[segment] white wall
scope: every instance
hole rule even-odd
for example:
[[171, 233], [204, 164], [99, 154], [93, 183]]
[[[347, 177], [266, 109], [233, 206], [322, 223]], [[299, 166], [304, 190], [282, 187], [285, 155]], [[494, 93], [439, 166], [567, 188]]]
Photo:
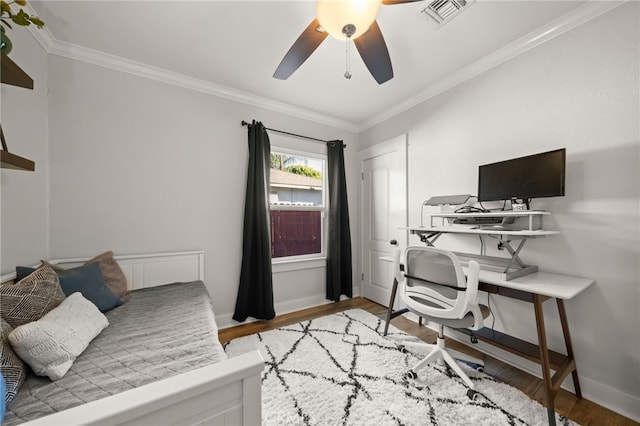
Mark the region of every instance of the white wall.
[[12, 272], [17, 264], [36, 264], [41, 259], [48, 258], [48, 217], [47, 110], [46, 106], [47, 90], [47, 54], [25, 28], [16, 25], [13, 29], [6, 30], [14, 45], [13, 51], [8, 56], [34, 80], [34, 90], [2, 84], [0, 89], [1, 105], [0, 117], [7, 144], [10, 152], [35, 162], [35, 172], [0, 169], [0, 202], [1, 206], [0, 237], [1, 242], [0, 257], [0, 269], [3, 274]]
[[[199, 249], [206, 251], [205, 274], [220, 326], [231, 326], [239, 278], [242, 226], [247, 159], [247, 128], [240, 125], [241, 120], [258, 119], [269, 127], [329, 140], [343, 139], [347, 145], [346, 153], [348, 191], [355, 200], [358, 188], [356, 160], [357, 135], [346, 131], [105, 68], [48, 54], [25, 29], [18, 29], [12, 37], [15, 47], [11, 57], [35, 79], [35, 91], [2, 85], [2, 121], [10, 151], [36, 161], [36, 173], [2, 170], [1, 274], [11, 273], [15, 266], [37, 264], [40, 259], [89, 256], [108, 250], [121, 254]], [[274, 297], [277, 314], [325, 303], [324, 261], [274, 266]], [[324, 146], [294, 138], [287, 144], [301, 150], [326, 153]], [[355, 202], [351, 210], [352, 240], [357, 243], [359, 206]], [[354, 268], [354, 295], [360, 293]]]
[[[540, 269], [594, 278], [597, 284], [566, 303], [583, 393], [587, 398], [611, 407], [625, 415], [640, 420], [640, 332], [640, 292], [639, 185], [640, 181], [639, 78], [639, 3], [631, 2], [616, 9], [418, 106], [360, 134], [361, 149], [405, 132], [409, 134], [409, 190], [410, 224], [419, 225], [420, 202], [434, 195], [476, 193], [478, 165], [563, 147], [567, 147], [567, 184], [565, 197], [534, 200], [534, 208], [552, 211], [553, 216], [545, 222], [547, 228], [560, 230], [561, 235], [527, 242], [521, 255], [526, 262], [539, 265]], [[492, 305], [497, 314], [496, 328], [533, 342], [537, 341], [532, 308], [528, 304], [492, 296]], [[551, 349], [565, 352], [555, 303], [547, 302], [544, 307]], [[438, 246], [478, 253], [480, 246], [477, 238], [446, 236], [438, 240]], [[489, 242], [489, 254], [498, 255], [494, 243]]]
[[[240, 125], [241, 120], [260, 119], [266, 126], [327, 139], [342, 138], [348, 145], [347, 162], [354, 162], [358, 136], [348, 132], [105, 68], [50, 55], [48, 117], [45, 113], [46, 100], [42, 95], [30, 108], [40, 111], [36, 118], [26, 115], [20, 123], [30, 132], [40, 129], [35, 146], [19, 150], [21, 154], [36, 159], [41, 175], [28, 175], [38, 183], [37, 190], [26, 191], [15, 182], [19, 175], [6, 182], [3, 170], [3, 248], [15, 249], [14, 256], [3, 256], [3, 272], [10, 272], [15, 265], [36, 263], [38, 259], [94, 255], [110, 249], [120, 254], [200, 249], [206, 252], [205, 276], [220, 325], [230, 325], [237, 293], [241, 255], [242, 220], [247, 161], [247, 128]], [[274, 293], [277, 314], [324, 302], [324, 268], [315, 267], [305, 273], [280, 271], [274, 277]], [[349, 193], [357, 193], [355, 167], [348, 167]], [[46, 193], [47, 151], [49, 151], [50, 191]], [[36, 246], [25, 239], [31, 234], [42, 238]], [[27, 211], [21, 208], [25, 202], [32, 203], [35, 198], [37, 206]], [[45, 126], [49, 121], [49, 144], [47, 148]], [[47, 250], [47, 219], [51, 244]], [[46, 73], [41, 79], [43, 88], [46, 82]]]

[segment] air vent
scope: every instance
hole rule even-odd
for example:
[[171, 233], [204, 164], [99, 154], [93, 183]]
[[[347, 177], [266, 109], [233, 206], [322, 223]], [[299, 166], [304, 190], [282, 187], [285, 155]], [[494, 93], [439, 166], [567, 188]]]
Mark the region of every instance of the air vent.
[[440, 27], [468, 8], [476, 0], [434, 0], [424, 9], [420, 10], [419, 14], [427, 19], [431, 21], [435, 21], [438, 25]]

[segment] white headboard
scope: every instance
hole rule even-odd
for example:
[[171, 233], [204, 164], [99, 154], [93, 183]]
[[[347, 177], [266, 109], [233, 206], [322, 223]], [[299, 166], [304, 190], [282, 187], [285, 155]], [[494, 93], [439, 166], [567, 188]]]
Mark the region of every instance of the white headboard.
[[[161, 253], [130, 255], [115, 255], [114, 257], [123, 271], [127, 279], [127, 286], [129, 290], [151, 287], [176, 282], [186, 282], [199, 280], [204, 281], [204, 251], [188, 251], [184, 252]], [[91, 257], [75, 258], [50, 260], [49, 263], [70, 268], [81, 265]], [[15, 279], [15, 272], [1, 277], [0, 283]]]

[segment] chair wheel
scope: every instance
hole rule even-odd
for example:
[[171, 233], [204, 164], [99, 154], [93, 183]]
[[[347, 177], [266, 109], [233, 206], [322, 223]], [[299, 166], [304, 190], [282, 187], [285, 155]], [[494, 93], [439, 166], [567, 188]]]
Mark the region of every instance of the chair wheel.
[[399, 344], [398, 349], [401, 353], [406, 353], [408, 352], [405, 346], [404, 345], [400, 345]]
[[483, 373], [484, 371], [484, 366], [480, 365], [479, 365], [475, 368], [477, 372]]
[[404, 377], [407, 379], [413, 380], [417, 379], [417, 374], [413, 371], [412, 370], [406, 373], [405, 373]]
[[478, 342], [478, 340], [476, 336], [474, 335], [473, 334], [470, 338], [470, 342], [473, 344], [477, 344]]
[[468, 389], [467, 392], [467, 396], [470, 400], [474, 401], [477, 399], [478, 393], [478, 392], [472, 389]]

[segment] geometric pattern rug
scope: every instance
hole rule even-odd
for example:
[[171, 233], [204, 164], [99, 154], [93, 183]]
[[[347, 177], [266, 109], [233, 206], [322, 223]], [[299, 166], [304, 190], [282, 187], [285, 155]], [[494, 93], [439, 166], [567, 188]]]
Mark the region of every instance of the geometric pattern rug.
[[[435, 425], [547, 425], [548, 421], [546, 408], [517, 389], [464, 365], [462, 367], [474, 383], [478, 394], [475, 400], [468, 399], [466, 384], [454, 373], [450, 374], [445, 367], [434, 363], [420, 370], [417, 379], [406, 378], [405, 373], [426, 354], [415, 349], [399, 350], [399, 342], [417, 339], [390, 325], [388, 336], [383, 336], [384, 321], [359, 308], [231, 340], [224, 347], [229, 357], [258, 349], [266, 362], [262, 377], [262, 413], [263, 425]], [[576, 425], [571, 421], [556, 414], [557, 425]]]

